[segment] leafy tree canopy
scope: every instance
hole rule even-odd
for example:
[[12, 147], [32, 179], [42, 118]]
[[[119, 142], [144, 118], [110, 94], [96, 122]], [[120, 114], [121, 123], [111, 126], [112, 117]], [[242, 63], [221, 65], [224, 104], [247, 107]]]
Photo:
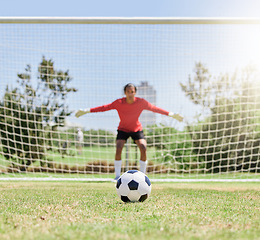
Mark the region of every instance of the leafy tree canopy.
[[55, 138], [54, 130], [59, 126], [63, 126], [65, 122], [65, 118], [71, 114], [68, 107], [66, 100], [69, 93], [78, 91], [74, 88], [69, 86], [72, 79], [69, 74], [69, 70], [65, 71], [55, 69], [53, 60], [47, 59], [43, 56], [38, 68], [38, 74], [37, 79], [33, 79], [31, 66], [27, 65], [24, 73], [17, 73], [17, 86], [13, 88], [7, 86], [3, 98], [0, 102], [0, 127], [1, 139], [4, 155], [6, 159], [15, 158], [19, 164], [28, 166], [33, 162], [39, 159], [42, 164], [45, 157], [46, 146], [51, 146], [51, 139]]

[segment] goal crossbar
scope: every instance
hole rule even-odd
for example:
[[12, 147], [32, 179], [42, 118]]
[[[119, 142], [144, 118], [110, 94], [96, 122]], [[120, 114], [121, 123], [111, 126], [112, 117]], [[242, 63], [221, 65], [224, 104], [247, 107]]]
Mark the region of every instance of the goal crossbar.
[[260, 18], [225, 18], [221, 17], [209, 18], [199, 18], [193, 17], [189, 18], [175, 17], [0, 17], [0, 24], [260, 24]]

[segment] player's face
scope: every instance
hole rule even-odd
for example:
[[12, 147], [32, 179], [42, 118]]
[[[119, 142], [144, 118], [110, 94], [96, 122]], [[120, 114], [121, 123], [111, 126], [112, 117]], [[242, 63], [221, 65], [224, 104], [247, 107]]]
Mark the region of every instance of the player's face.
[[125, 93], [127, 99], [132, 100], [134, 99], [136, 92], [134, 87], [127, 87]]

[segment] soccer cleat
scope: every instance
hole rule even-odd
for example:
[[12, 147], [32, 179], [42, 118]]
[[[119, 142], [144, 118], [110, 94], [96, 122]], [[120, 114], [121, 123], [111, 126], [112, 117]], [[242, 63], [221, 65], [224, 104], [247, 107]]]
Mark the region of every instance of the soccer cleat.
[[120, 177], [121, 176], [118, 176], [114, 178], [113, 181], [113, 182], [117, 182]]
[[116, 181], [121, 177], [119, 176], [118, 176], [113, 179]]

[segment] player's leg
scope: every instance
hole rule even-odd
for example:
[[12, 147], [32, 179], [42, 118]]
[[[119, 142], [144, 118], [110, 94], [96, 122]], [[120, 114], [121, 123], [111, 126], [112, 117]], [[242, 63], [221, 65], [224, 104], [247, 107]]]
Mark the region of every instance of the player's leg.
[[115, 168], [115, 180], [116, 180], [120, 177], [121, 173], [121, 167], [122, 163], [121, 156], [123, 148], [129, 136], [128, 133], [118, 130], [118, 132], [116, 142], [116, 151], [114, 164]]
[[146, 162], [147, 158], [146, 151], [147, 147], [147, 143], [145, 139], [143, 138], [135, 140], [135, 142], [137, 145], [140, 151], [140, 171], [144, 173], [146, 172], [147, 160]]
[[121, 156], [124, 145], [126, 141], [121, 139], [117, 139], [116, 142], [116, 151], [114, 164], [115, 168], [115, 180], [116, 180], [120, 177], [121, 173], [121, 167], [122, 163]]
[[137, 145], [140, 151], [140, 160], [145, 161], [146, 161], [147, 158], [146, 153], [147, 144], [145, 139], [137, 139], [139, 140], [135, 140], [135, 142]]
[[116, 149], [115, 160], [117, 161], [121, 160], [121, 156], [123, 148], [125, 144], [126, 140], [118, 139], [116, 141]]

